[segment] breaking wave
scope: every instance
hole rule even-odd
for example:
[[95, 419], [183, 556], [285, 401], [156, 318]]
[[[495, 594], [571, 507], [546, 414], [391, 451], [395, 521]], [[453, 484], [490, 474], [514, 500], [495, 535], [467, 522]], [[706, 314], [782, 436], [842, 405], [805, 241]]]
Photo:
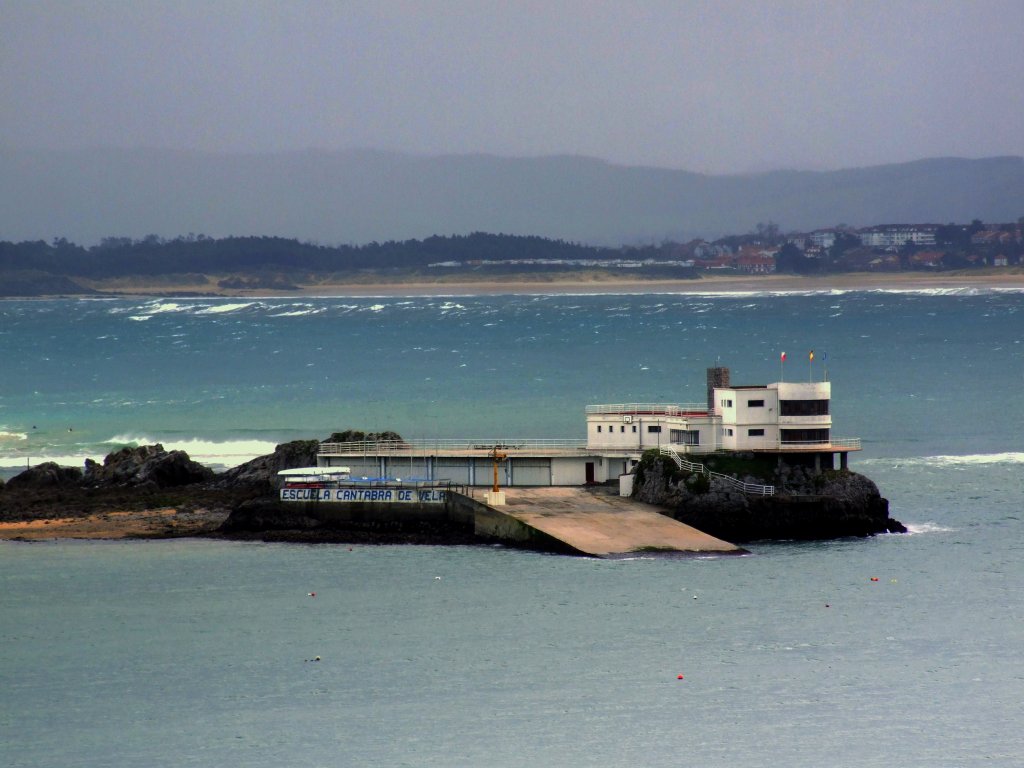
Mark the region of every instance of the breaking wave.
[[894, 458], [880, 458], [866, 459], [861, 464], [890, 465], [896, 468], [907, 466], [953, 467], [1007, 464], [1024, 464], [1024, 452], [1004, 452], [1000, 453], [959, 455], [942, 455], [893, 459]]
[[927, 522], [918, 524], [910, 523], [906, 523], [907, 533], [911, 535], [934, 533], [954, 532], [956, 529], [944, 526], [931, 522]]

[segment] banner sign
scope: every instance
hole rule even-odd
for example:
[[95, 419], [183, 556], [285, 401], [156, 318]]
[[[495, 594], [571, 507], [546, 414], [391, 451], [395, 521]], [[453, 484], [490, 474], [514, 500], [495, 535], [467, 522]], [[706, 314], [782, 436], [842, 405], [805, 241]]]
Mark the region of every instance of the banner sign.
[[447, 490], [435, 488], [338, 488], [334, 489], [324, 488], [282, 488], [280, 492], [280, 500], [287, 502], [337, 502], [358, 503], [362, 502], [383, 503], [443, 504], [446, 500]]

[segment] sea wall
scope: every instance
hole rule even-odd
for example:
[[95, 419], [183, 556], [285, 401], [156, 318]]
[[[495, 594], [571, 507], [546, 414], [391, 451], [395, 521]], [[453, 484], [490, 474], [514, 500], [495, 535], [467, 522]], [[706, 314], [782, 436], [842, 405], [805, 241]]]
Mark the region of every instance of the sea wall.
[[258, 538], [270, 540], [336, 541], [355, 541], [375, 543], [407, 543], [462, 544], [475, 542], [473, 513], [459, 504], [378, 503], [312, 502], [282, 502], [274, 497], [249, 500], [235, 507], [219, 530], [223, 535], [236, 538]]
[[[888, 502], [869, 478], [847, 470], [828, 470], [818, 473], [809, 468], [782, 465], [771, 480], [781, 492], [773, 496], [755, 496], [742, 493], [724, 480], [679, 470], [671, 459], [647, 454], [638, 466], [633, 491], [633, 498], [669, 509], [674, 518], [714, 536], [733, 542], [747, 542], [759, 540], [818, 540], [906, 531], [903, 525], [889, 516]], [[764, 483], [766, 478], [740, 477], [749, 482]]]

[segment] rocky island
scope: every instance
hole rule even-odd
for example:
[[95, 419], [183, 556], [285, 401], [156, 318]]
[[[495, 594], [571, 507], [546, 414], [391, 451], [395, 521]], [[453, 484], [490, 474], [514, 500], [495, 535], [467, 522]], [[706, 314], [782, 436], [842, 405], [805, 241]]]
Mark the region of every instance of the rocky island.
[[[160, 444], [121, 449], [108, 455], [102, 464], [87, 460], [84, 470], [45, 463], [30, 468], [0, 486], [0, 539], [93, 538], [163, 538], [187, 536], [208, 536], [263, 540], [317, 542], [468, 544], [476, 542], [472, 529], [424, 520], [423, 525], [368, 521], [330, 526], [277, 499], [277, 471], [315, 464], [319, 440], [305, 440], [278, 445], [274, 452], [218, 474], [190, 459], [184, 451], [166, 451]], [[888, 504], [870, 479], [847, 470], [828, 470], [817, 474], [800, 467], [781, 466], [771, 478], [782, 491], [774, 496], [748, 496], [717, 478], [679, 470], [672, 461], [649, 450], [635, 470], [634, 498], [669, 512], [673, 518], [727, 541], [827, 539], [907, 530], [888, 515]], [[754, 458], [739, 456], [719, 468], [743, 479], [765, 480]]]

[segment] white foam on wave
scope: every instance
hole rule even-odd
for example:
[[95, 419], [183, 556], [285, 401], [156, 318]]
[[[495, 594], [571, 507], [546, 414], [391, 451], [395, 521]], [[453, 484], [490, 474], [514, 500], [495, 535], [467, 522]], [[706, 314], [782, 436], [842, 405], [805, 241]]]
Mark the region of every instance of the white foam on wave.
[[1024, 452], [1002, 452], [998, 453], [962, 455], [941, 455], [918, 457], [894, 458], [876, 458], [863, 460], [861, 464], [890, 465], [896, 468], [904, 466], [954, 467], [1005, 464], [1024, 464]]
[[297, 317], [308, 316], [322, 313], [326, 311], [325, 307], [318, 308], [310, 307], [299, 309], [294, 309], [271, 314], [270, 317]]
[[87, 458], [102, 464], [107, 454], [124, 447], [160, 444], [168, 451], [180, 450], [186, 452], [192, 460], [205, 465], [227, 468], [240, 465], [257, 457], [273, 453], [277, 442], [262, 440], [232, 440], [220, 441], [197, 438], [179, 439], [172, 438], [166, 439], [158, 436], [125, 434], [115, 436], [99, 443], [108, 448], [98, 449], [96, 443], [75, 453], [71, 446], [62, 446], [51, 451], [41, 450], [39, 454], [0, 455], [0, 468], [24, 468], [27, 464], [36, 465], [45, 462], [53, 462], [63, 466], [82, 466]]
[[0, 441], [14, 441], [27, 440], [27, 433], [5, 431], [0, 430]]
[[215, 464], [229, 467], [244, 463], [254, 458], [272, 453], [278, 443], [271, 441], [254, 439], [248, 440], [231, 440], [219, 441], [200, 438], [161, 438], [160, 436], [123, 434], [114, 436], [103, 443], [113, 446], [132, 446], [160, 444], [168, 451], [180, 450], [186, 452], [192, 460], [205, 464]]
[[202, 308], [196, 310], [194, 314], [201, 315], [221, 314], [233, 312], [248, 308], [254, 305], [254, 302], [246, 302], [242, 303], [218, 304]]
[[145, 306], [140, 310], [150, 315], [157, 314], [170, 313], [183, 311], [187, 308], [185, 306], [176, 302], [153, 302]]
[[913, 535], [935, 533], [939, 533], [954, 532], [956, 529], [940, 525], [933, 522], [925, 522], [916, 524], [910, 523], [906, 523], [907, 533]]
[[50, 454], [44, 453], [38, 456], [34, 454], [30, 456], [21, 455], [13, 456], [0, 456], [0, 468], [17, 468], [24, 469], [28, 465], [35, 466], [45, 462], [53, 462], [61, 466], [73, 466], [82, 467], [86, 458], [102, 463], [104, 455], [85, 453], [78, 454], [58, 453]]

